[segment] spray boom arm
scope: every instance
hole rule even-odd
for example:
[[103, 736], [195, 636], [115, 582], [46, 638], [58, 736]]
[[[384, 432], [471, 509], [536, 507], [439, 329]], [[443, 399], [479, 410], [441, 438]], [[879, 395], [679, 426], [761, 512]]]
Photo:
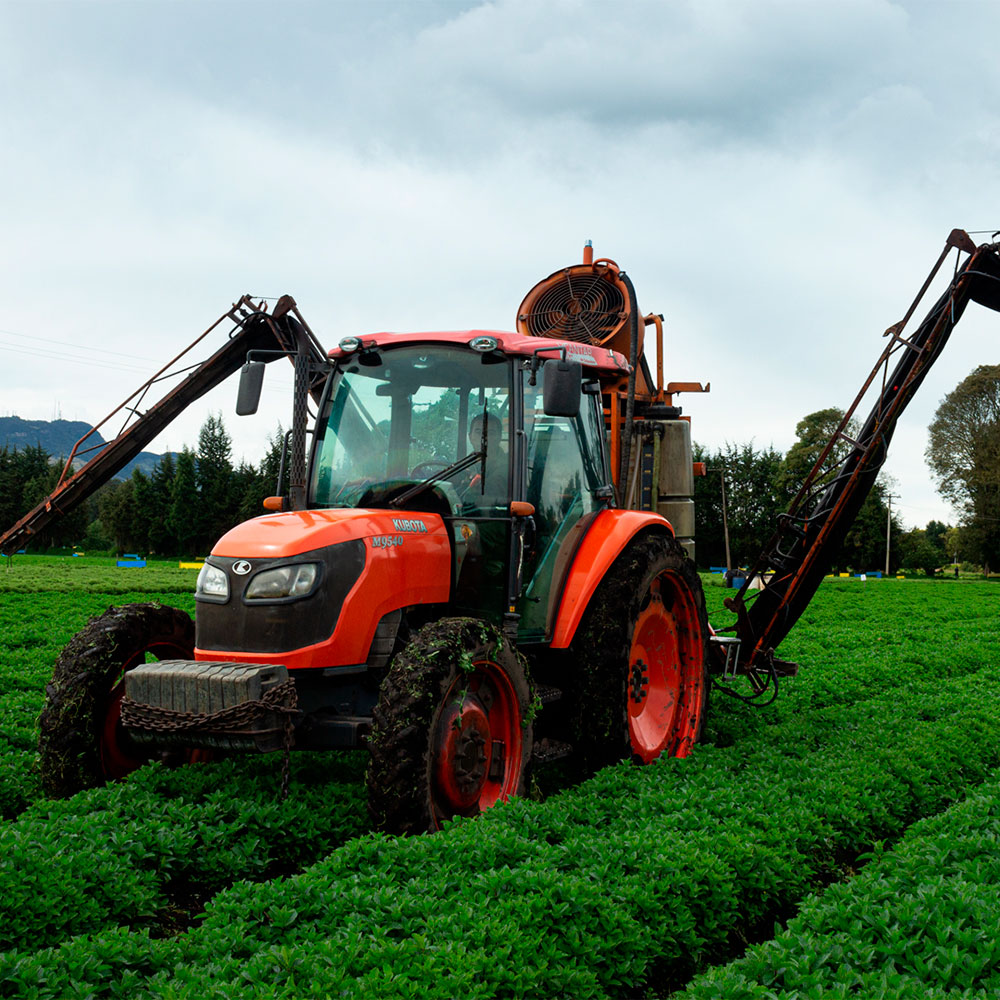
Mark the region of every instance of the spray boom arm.
[[[263, 305], [244, 295], [186, 348], [83, 436], [74, 446], [53, 492], [0, 536], [0, 553], [8, 555], [23, 547], [32, 536], [91, 496], [100, 486], [109, 481], [187, 407], [240, 368], [251, 350], [287, 354], [296, 365], [296, 372], [312, 364], [315, 370], [325, 362], [325, 353], [289, 295], [281, 297], [270, 314]], [[180, 372], [173, 371], [182, 358], [227, 320], [235, 324], [227, 342], [207, 359], [189, 368], [187, 376], [145, 411], [139, 410], [157, 383]], [[304, 495], [304, 462], [294, 462], [294, 455], [305, 449], [302, 443], [298, 449], [293, 442], [292, 497], [299, 486]], [[103, 444], [96, 432], [119, 416], [122, 420], [121, 428], [113, 439]], [[72, 466], [86, 456], [90, 457], [74, 472]]]
[[[726, 606], [738, 615], [733, 627], [740, 641], [735, 660], [730, 654], [729, 671], [748, 675], [754, 690], [761, 694], [779, 675], [795, 673], [795, 665], [774, 659], [774, 650], [804, 611], [829, 568], [830, 561], [872, 488], [883, 462], [898, 419], [944, 346], [970, 300], [1000, 312], [1000, 243], [987, 244], [977, 248], [967, 233], [957, 229], [950, 234], [943, 251], [903, 319], [884, 331], [889, 341], [855, 399], [771, 537], [735, 597], [726, 600]], [[905, 327], [951, 249], [970, 255], [956, 270], [951, 283], [912, 335], [904, 336]], [[879, 396], [855, 440], [848, 432], [853, 415], [870, 387], [880, 383]], [[835, 446], [842, 442], [850, 447], [831, 475], [827, 462]], [[746, 591], [754, 578], [765, 581], [753, 603], [745, 602]]]

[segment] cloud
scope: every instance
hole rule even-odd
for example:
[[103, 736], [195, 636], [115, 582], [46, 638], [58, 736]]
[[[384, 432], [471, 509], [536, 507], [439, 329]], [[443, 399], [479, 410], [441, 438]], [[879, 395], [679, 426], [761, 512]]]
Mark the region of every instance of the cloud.
[[[533, 282], [578, 258], [584, 238], [630, 271], [643, 309], [666, 314], [668, 378], [712, 380], [712, 395], [682, 399], [700, 442], [748, 439], [787, 448], [797, 420], [816, 407], [847, 404], [881, 348], [881, 331], [901, 315], [951, 227], [1000, 228], [991, 200], [1000, 134], [998, 77], [990, 47], [1000, 24], [1000, 9], [984, 4], [729, 2], [672, 3], [497, 0], [492, 3], [109, 3], [0, 5], [6, 59], [0, 70], [4, 228], [0, 240], [5, 286], [0, 327], [42, 348], [39, 358], [0, 336], [7, 380], [1, 405], [47, 419], [57, 400], [67, 417], [98, 418], [136, 386], [135, 372], [98, 365], [108, 350], [124, 359], [171, 357], [242, 293], [293, 294], [323, 342], [376, 329], [512, 327], [516, 306]], [[919, 437], [940, 397], [995, 349], [995, 321], [970, 314], [908, 414]], [[194, 441], [207, 409], [222, 410], [239, 449], [252, 456], [280, 418], [287, 424], [286, 375], [269, 373], [263, 413], [251, 429], [230, 419], [233, 391], [222, 389], [168, 432], [171, 446]], [[909, 470], [898, 474], [903, 494], [926, 478], [921, 451], [898, 446]]]
[[[899, 7], [879, 1], [827, 5], [784, 2], [688, 2], [669, 4], [625, 2], [613, 6], [570, 0], [544, 4], [517, 1], [485, 4], [417, 34], [405, 71], [438, 87], [473, 93], [475, 98], [526, 118], [566, 115], [619, 130], [671, 122], [697, 123], [726, 129], [726, 136], [775, 124], [794, 105], [827, 98], [833, 82], [872, 59], [905, 25], [906, 15]], [[849, 85], [853, 90], [864, 84], [855, 72]]]

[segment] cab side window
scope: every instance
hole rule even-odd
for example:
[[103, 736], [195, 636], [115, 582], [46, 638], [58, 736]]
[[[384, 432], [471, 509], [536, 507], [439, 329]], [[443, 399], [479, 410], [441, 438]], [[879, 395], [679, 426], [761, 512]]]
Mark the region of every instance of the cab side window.
[[582, 529], [581, 518], [600, 509], [603, 503], [597, 493], [605, 483], [602, 441], [603, 426], [592, 411], [597, 404], [593, 396], [585, 396], [580, 416], [573, 418], [547, 416], [542, 408], [541, 371], [538, 386], [525, 385], [526, 499], [535, 506], [535, 535], [530, 556], [525, 565], [520, 631], [523, 638], [544, 637], [551, 600], [559, 598], [552, 588], [558, 587], [567, 562], [575, 549], [576, 537]]

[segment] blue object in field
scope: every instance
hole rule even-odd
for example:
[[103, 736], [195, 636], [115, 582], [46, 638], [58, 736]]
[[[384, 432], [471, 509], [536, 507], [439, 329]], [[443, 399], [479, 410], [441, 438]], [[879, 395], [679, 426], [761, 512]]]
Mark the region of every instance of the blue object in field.
[[711, 566], [709, 571], [712, 573], [726, 573], [726, 567]]
[[742, 587], [745, 581], [745, 577], [734, 576], [731, 581], [731, 587], [734, 589], [738, 589]]
[[116, 567], [125, 567], [142, 568], [146, 567], [146, 560], [135, 557], [127, 557], [124, 559], [117, 560]]

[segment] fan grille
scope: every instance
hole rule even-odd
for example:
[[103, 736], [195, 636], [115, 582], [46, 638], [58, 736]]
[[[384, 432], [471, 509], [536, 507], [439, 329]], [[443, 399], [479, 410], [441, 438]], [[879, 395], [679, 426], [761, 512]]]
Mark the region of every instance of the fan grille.
[[519, 318], [528, 334], [541, 337], [550, 337], [597, 345], [603, 343], [619, 329], [627, 314], [626, 302], [622, 289], [608, 270], [595, 273], [592, 268], [581, 269], [567, 268], [559, 279], [547, 282]]

